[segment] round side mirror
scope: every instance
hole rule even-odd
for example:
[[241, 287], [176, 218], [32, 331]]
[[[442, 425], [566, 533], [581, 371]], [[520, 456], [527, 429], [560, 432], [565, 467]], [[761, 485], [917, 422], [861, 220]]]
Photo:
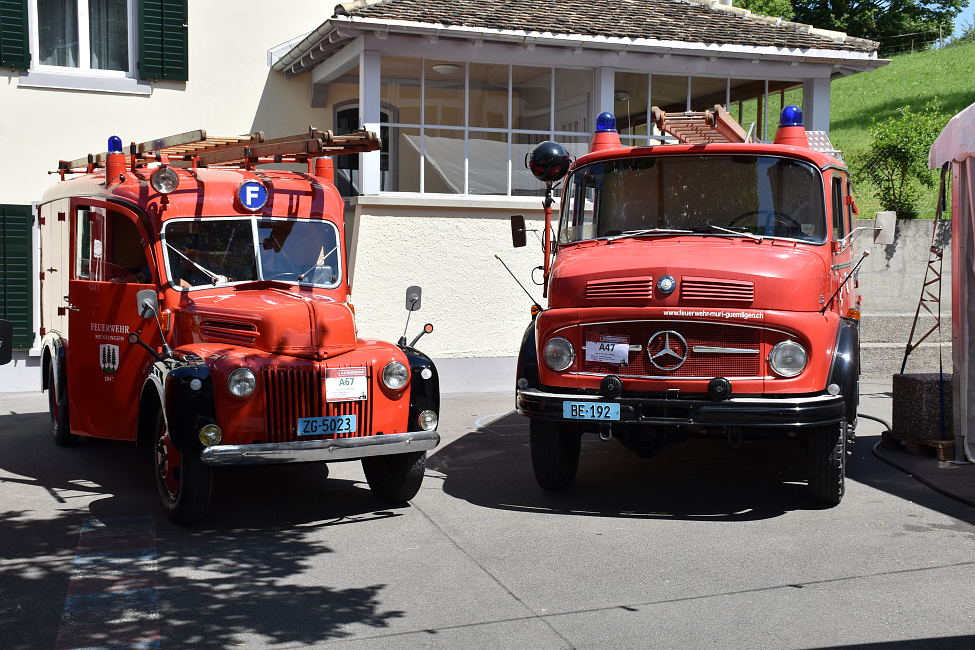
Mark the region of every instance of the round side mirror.
[[553, 183], [563, 178], [568, 171], [571, 158], [564, 148], [560, 144], [550, 141], [545, 141], [536, 146], [530, 153], [526, 162], [526, 166], [537, 179], [545, 183]]

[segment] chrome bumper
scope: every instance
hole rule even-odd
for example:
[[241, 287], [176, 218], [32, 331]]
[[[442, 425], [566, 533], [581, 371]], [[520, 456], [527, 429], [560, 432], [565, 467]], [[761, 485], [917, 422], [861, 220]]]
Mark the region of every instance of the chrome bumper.
[[435, 448], [440, 443], [440, 435], [435, 431], [421, 431], [395, 434], [296, 442], [241, 445], [219, 445], [205, 448], [201, 455], [204, 462], [210, 466], [275, 464], [299, 462], [350, 460], [373, 456], [389, 455], [423, 451]]

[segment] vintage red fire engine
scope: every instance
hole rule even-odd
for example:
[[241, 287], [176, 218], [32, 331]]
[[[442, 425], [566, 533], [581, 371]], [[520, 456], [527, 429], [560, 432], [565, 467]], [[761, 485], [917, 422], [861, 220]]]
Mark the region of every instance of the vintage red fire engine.
[[[439, 378], [431, 360], [412, 346], [402, 337], [397, 345], [357, 337], [347, 264], [343, 200], [334, 186], [330, 156], [376, 150], [380, 141], [371, 131], [343, 136], [312, 130], [306, 134], [266, 141], [261, 133], [237, 138], [210, 138], [198, 131], [130, 146], [125, 154], [119, 137], [110, 138], [108, 153], [60, 163], [61, 182], [46, 193], [40, 206], [42, 365], [55, 443], [66, 446], [81, 436], [136, 441], [153, 447], [153, 469], [165, 509], [173, 520], [188, 524], [203, 519], [209, 507], [214, 466], [360, 459], [371, 490], [381, 501], [402, 502], [415, 496], [423, 479], [426, 451], [438, 445]], [[307, 163], [308, 173], [270, 169], [265, 163]], [[420, 291], [416, 286], [407, 291], [407, 308], [419, 309]]]
[[[529, 167], [547, 185], [544, 280], [549, 303], [525, 333], [518, 366], [516, 406], [530, 421], [531, 454], [536, 477], [542, 488], [561, 489], [573, 484], [579, 461], [582, 432], [616, 438], [640, 456], [652, 456], [676, 441], [717, 436], [735, 445], [747, 439], [795, 439], [807, 448], [809, 496], [818, 503], [837, 504], [843, 497], [848, 444], [853, 442], [858, 396], [859, 358], [859, 296], [853, 247], [853, 188], [846, 165], [835, 156], [810, 148], [799, 108], [785, 107], [774, 143], [755, 143], [719, 105], [709, 112], [667, 114], [653, 107], [652, 120], [671, 142], [639, 147], [621, 146], [612, 114], [600, 114], [589, 152], [573, 161], [559, 144], [544, 142], [530, 154]], [[564, 177], [556, 233], [551, 241], [551, 189]], [[511, 223], [516, 246], [525, 244], [524, 218], [516, 216]]]

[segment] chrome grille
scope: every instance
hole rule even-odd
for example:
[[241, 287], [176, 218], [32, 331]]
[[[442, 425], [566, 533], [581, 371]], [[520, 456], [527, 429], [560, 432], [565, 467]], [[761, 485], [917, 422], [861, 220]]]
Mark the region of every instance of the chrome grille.
[[685, 300], [719, 302], [736, 302], [749, 303], [754, 300], [754, 286], [752, 282], [723, 279], [716, 279], [684, 276], [681, 280], [680, 291], [680, 299]]
[[[591, 324], [582, 326], [582, 346], [587, 341], [595, 341], [610, 337], [624, 337], [630, 345], [641, 347], [640, 352], [630, 352], [628, 365], [620, 365], [586, 361], [584, 351], [579, 352], [581, 371], [586, 373], [615, 374], [652, 377], [697, 378], [725, 377], [730, 378], [761, 376], [761, 354], [762, 330], [758, 328], [703, 322], [646, 321]], [[662, 370], [651, 363], [648, 353], [648, 344], [654, 333], [674, 330], [686, 340], [688, 348], [687, 359], [680, 367], [673, 370]], [[752, 354], [713, 352], [705, 353], [692, 351], [695, 346], [703, 346], [755, 350]]]
[[[324, 439], [340, 437], [357, 437], [371, 434], [371, 402], [362, 400], [337, 402], [327, 402], [324, 397], [323, 366], [299, 366], [267, 367], [261, 368], [264, 387], [265, 424], [268, 442], [287, 442]], [[308, 417], [338, 416], [356, 415], [357, 431], [353, 433], [328, 434], [316, 436], [297, 436], [297, 419]]]

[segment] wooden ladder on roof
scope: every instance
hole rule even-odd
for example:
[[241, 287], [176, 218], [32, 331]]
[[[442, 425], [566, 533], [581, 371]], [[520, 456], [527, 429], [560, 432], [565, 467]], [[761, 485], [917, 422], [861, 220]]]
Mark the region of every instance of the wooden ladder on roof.
[[[341, 155], [378, 150], [381, 146], [381, 141], [375, 132], [362, 129], [352, 134], [336, 135], [331, 132], [311, 128], [305, 133], [271, 139], [266, 139], [262, 131], [240, 136], [208, 136], [205, 130], [196, 130], [139, 143], [132, 143], [128, 148], [132, 168], [145, 166], [152, 162], [165, 162], [171, 166], [188, 168], [205, 167], [211, 165], [248, 167], [260, 163], [305, 162], [316, 157]], [[103, 167], [108, 154], [104, 152], [66, 161], [60, 161], [58, 169], [62, 175], [84, 169], [88, 172]]]
[[731, 143], [743, 143], [749, 141], [749, 136], [737, 121], [720, 105], [715, 105], [712, 109], [698, 112], [691, 111], [667, 113], [655, 106], [651, 107], [651, 119], [661, 132], [670, 134], [683, 143], [692, 144]]

